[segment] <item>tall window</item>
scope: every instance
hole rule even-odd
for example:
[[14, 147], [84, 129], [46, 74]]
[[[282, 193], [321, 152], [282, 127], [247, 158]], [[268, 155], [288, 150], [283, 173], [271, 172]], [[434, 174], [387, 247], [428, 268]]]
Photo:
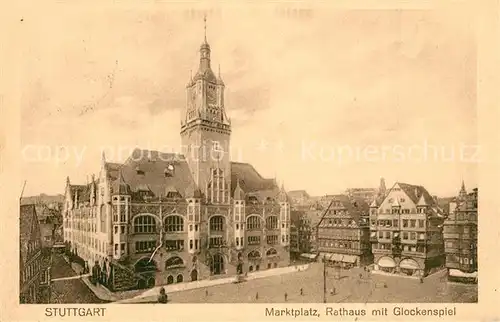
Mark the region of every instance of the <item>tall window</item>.
[[137, 233], [155, 233], [156, 231], [156, 221], [154, 217], [153, 216], [149, 216], [145, 215], [147, 216], [139, 216], [134, 219], [134, 232]]
[[215, 275], [219, 275], [224, 273], [224, 259], [222, 255], [220, 254], [215, 254], [212, 259], [210, 267], [211, 271], [211, 273]]
[[105, 206], [103, 203], [100, 207], [100, 216], [101, 232], [106, 232], [106, 219]]
[[266, 228], [270, 230], [278, 229], [278, 220], [277, 216], [269, 216], [271, 217], [266, 218]]
[[210, 219], [210, 231], [223, 231], [224, 223], [224, 217], [220, 216], [215, 216]]
[[257, 216], [253, 215], [255, 216], [249, 216], [247, 219], [247, 229], [250, 230], [260, 230], [261, 228], [261, 219]]
[[165, 219], [166, 231], [169, 232], [180, 232], [184, 231], [184, 222], [182, 217], [181, 216], [173, 215], [174, 216], [169, 216]]
[[156, 241], [136, 241], [135, 244], [135, 249], [136, 253], [146, 253], [154, 251], [154, 250], [156, 247]]
[[278, 236], [276, 235], [268, 235], [267, 237], [266, 235], [267, 243], [267, 244], [272, 245], [277, 244], [278, 242]]

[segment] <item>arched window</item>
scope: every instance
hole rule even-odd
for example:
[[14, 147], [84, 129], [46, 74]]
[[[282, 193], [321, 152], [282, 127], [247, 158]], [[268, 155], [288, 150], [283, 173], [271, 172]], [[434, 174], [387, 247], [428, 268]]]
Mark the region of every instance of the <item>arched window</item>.
[[254, 216], [249, 216], [247, 219], [247, 230], [257, 230], [261, 229], [261, 220], [259, 216], [253, 215]]
[[153, 216], [145, 215], [141, 215], [143, 216], [139, 216], [134, 219], [134, 232], [137, 233], [155, 233], [156, 231], [156, 221], [154, 217]]
[[251, 251], [248, 255], [248, 259], [251, 260], [260, 259], [261, 257], [261, 256], [260, 252], [259, 252], [255, 250], [253, 251]]
[[215, 254], [212, 259], [210, 267], [211, 271], [213, 275], [217, 275], [224, 274], [224, 259], [222, 255], [220, 254]]
[[171, 215], [173, 216], [168, 216], [165, 220], [165, 226], [166, 232], [180, 232], [184, 231], [184, 221], [182, 217], [177, 215]]
[[267, 249], [266, 256], [273, 256], [277, 255], [277, 253], [276, 249], [272, 248], [271, 247], [268, 251]]
[[266, 229], [272, 230], [277, 229], [278, 229], [278, 220], [277, 216], [270, 216], [266, 218]]
[[170, 274], [167, 278], [167, 284], [173, 284], [174, 282], [174, 277], [171, 275]]
[[210, 231], [223, 231], [224, 229], [224, 217], [222, 216], [214, 216], [210, 218]]
[[168, 269], [183, 267], [184, 266], [184, 262], [183, 261], [180, 257], [176, 256], [168, 259], [167, 260], [165, 264], [165, 268]]
[[183, 281], [183, 276], [184, 275], [181, 274], [177, 275], [177, 280], [176, 278], [177, 282], [178, 283], [182, 283]]

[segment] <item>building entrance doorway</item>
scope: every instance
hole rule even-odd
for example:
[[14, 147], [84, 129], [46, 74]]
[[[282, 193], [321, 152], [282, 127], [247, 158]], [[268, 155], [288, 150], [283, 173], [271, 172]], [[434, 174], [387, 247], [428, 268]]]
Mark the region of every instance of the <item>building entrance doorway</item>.
[[196, 269], [193, 269], [191, 272], [191, 281], [197, 281], [198, 274]]

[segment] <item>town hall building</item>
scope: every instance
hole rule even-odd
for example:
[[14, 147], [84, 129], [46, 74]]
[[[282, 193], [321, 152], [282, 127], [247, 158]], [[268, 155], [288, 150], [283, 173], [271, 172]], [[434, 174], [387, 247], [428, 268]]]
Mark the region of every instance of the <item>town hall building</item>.
[[231, 162], [229, 154], [231, 133], [231, 122], [227, 115], [224, 98], [225, 86], [220, 74], [215, 75], [211, 67], [211, 49], [205, 37], [200, 50], [199, 70], [186, 86], [187, 101], [182, 116], [180, 131], [182, 145], [185, 149], [182, 154], [165, 153], [138, 149], [122, 164], [108, 162], [103, 153], [99, 175], [84, 185], [75, 185], [67, 178], [63, 217], [64, 240], [71, 254], [83, 260], [94, 281], [105, 285], [112, 290], [122, 290], [230, 276], [289, 265], [290, 223], [290, 203], [284, 188], [278, 186], [275, 180], [263, 178], [249, 163]]

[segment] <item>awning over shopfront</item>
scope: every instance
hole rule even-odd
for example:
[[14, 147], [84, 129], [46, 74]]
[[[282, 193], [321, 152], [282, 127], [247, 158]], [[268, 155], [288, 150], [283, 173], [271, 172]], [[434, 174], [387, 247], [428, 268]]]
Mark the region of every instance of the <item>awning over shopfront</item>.
[[394, 268], [396, 265], [395, 261], [392, 258], [388, 257], [384, 257], [380, 258], [377, 264], [382, 267], [390, 268]]
[[317, 258], [318, 254], [304, 253], [303, 253], [299, 256], [306, 258], [311, 259], [313, 260]]
[[461, 271], [457, 269], [450, 269], [449, 271], [449, 275], [451, 276], [458, 277], [475, 278], [477, 278], [477, 272], [470, 273], [466, 273]]
[[344, 255], [342, 261], [346, 263], [356, 263], [357, 259], [357, 257], [352, 255]]
[[333, 254], [331, 258], [330, 259], [331, 261], [335, 261], [340, 262], [343, 260], [343, 256], [345, 255], [339, 254]]
[[420, 269], [420, 268], [417, 262], [411, 259], [405, 259], [401, 261], [399, 266], [401, 267], [399, 268], [412, 269]]

